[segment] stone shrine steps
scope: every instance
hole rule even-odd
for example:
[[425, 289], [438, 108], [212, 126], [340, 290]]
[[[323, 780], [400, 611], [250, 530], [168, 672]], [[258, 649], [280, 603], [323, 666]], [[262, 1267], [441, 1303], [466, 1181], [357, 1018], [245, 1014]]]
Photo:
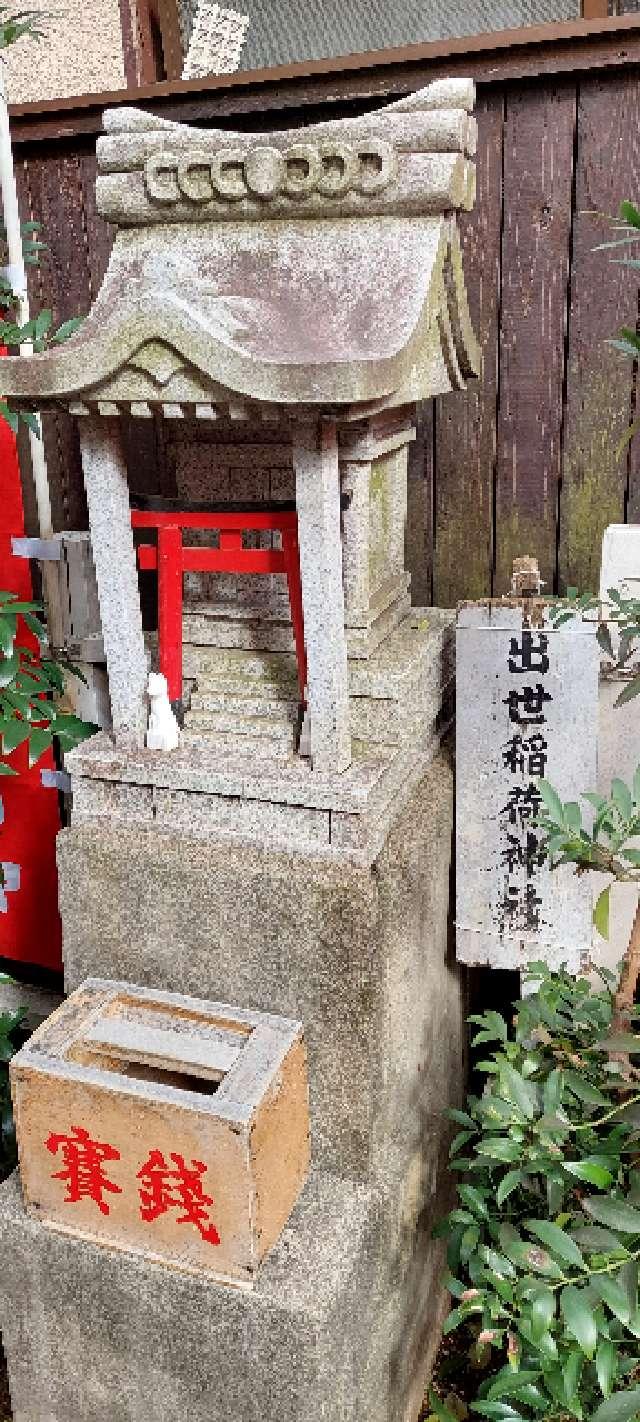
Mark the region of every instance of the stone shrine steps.
[[215, 742], [217, 747], [278, 760], [288, 759], [295, 753], [299, 714], [298, 688], [295, 658], [286, 653], [272, 653], [248, 649], [223, 649], [191, 645], [185, 649], [185, 657], [195, 681], [189, 708], [185, 711], [184, 730], [188, 738]]

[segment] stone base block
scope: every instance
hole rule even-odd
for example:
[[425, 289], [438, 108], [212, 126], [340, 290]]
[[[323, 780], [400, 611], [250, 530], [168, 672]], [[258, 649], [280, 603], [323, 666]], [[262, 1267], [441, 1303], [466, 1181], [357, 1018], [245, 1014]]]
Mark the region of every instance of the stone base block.
[[105, 733], [96, 736], [65, 757], [72, 778], [74, 826], [101, 819], [200, 836], [248, 841], [278, 848], [292, 847], [368, 865], [379, 851], [394, 820], [431, 761], [452, 719], [451, 613], [435, 609], [413, 612], [370, 660], [349, 663], [353, 763], [344, 771], [319, 771], [294, 752], [294, 727], [289, 715], [296, 675], [295, 660], [275, 653], [190, 647], [189, 654], [198, 656], [198, 688], [186, 716], [181, 747], [169, 753], [119, 750]]
[[453, 777], [445, 750], [440, 752], [403, 809], [372, 863], [360, 865], [313, 856], [300, 847], [288, 851], [197, 838], [186, 819], [170, 833], [97, 819], [63, 831], [57, 840], [66, 983], [69, 992], [94, 975], [195, 995], [300, 1019], [304, 1024], [309, 1057], [312, 1148], [318, 1165], [363, 1179], [386, 1177], [390, 1151], [396, 1144], [408, 1161], [425, 1139], [429, 1150], [444, 1128], [440, 1114], [462, 1084], [462, 1006], [458, 974], [448, 959]]
[[440, 1310], [438, 1253], [431, 1242], [418, 1252], [407, 1269], [393, 1253], [385, 1223], [388, 1207], [382, 1194], [328, 1175], [312, 1176], [283, 1236], [264, 1266], [253, 1291], [225, 1285], [57, 1231], [26, 1215], [16, 1175], [0, 1189], [0, 1236], [3, 1264], [0, 1286], [0, 1320], [8, 1363], [14, 1422], [212, 1422], [306, 1422], [312, 1416], [332, 1422], [415, 1422], [429, 1357], [424, 1338], [436, 1338]]

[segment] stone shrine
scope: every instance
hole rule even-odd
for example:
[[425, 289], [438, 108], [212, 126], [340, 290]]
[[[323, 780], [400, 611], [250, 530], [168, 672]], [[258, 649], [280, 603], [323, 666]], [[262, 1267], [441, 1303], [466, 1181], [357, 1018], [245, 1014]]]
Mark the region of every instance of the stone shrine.
[[[59, 840], [66, 989], [93, 977], [183, 993], [302, 1022], [308, 1053], [312, 1169], [289, 1223], [247, 1291], [48, 1230], [24, 1212], [15, 1180], [0, 1195], [0, 1233], [5, 1248], [0, 1310], [18, 1422], [112, 1422], [114, 1405], [137, 1422], [299, 1420], [313, 1411], [329, 1422], [415, 1419], [443, 1302], [431, 1225], [448, 1202], [446, 1106], [463, 1090], [463, 1003], [448, 947], [453, 778], [441, 737], [451, 721], [453, 613], [412, 608], [404, 555], [408, 457], [417, 402], [462, 386], [480, 367], [466, 304], [455, 212], [473, 204], [475, 130], [471, 81], [440, 81], [376, 113], [268, 136], [187, 128], [129, 108], [107, 114], [98, 149], [97, 206], [117, 231], [105, 282], [81, 331], [57, 350], [3, 363], [7, 399], [27, 409], [66, 409], [78, 415], [113, 724], [66, 758], [73, 791], [72, 823]], [[168, 429], [175, 489], [142, 500], [124, 456], [121, 418], [150, 419], [159, 411]], [[175, 751], [145, 748], [149, 665], [164, 672], [184, 729]], [[144, 634], [136, 561], [158, 576], [158, 632]], [[25, 1293], [40, 1322], [26, 1337], [18, 1317]]]

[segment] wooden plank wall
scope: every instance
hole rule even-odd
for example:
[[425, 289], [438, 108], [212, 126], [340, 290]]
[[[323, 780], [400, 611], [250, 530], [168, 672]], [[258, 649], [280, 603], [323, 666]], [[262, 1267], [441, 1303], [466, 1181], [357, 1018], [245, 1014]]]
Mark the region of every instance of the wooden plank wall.
[[[508, 589], [512, 556], [526, 551], [538, 555], [548, 589], [596, 587], [602, 529], [611, 521], [640, 518], [640, 438], [620, 455], [618, 444], [636, 409], [636, 371], [605, 343], [621, 323], [636, 324], [639, 281], [593, 248], [608, 235], [596, 213], [613, 213], [625, 196], [640, 201], [640, 91], [636, 50], [611, 66], [553, 66], [548, 59], [514, 78], [513, 63], [493, 64], [486, 82], [477, 63], [479, 136], [477, 206], [462, 222], [470, 305], [483, 351], [483, 378], [468, 391], [445, 397], [423, 412], [410, 472], [408, 545], [419, 598], [443, 605]], [[31, 142], [24, 126], [16, 149], [23, 214], [42, 220], [50, 248], [33, 283], [34, 305], [52, 304], [57, 321], [89, 309], [108, 261], [111, 234], [94, 210], [95, 132], [73, 132]], [[71, 419], [48, 420], [46, 444], [52, 483], [55, 522], [59, 528], [87, 526], [75, 428]], [[269, 128], [269, 113], [243, 112], [237, 98], [228, 110], [237, 126]], [[332, 75], [327, 113], [353, 112], [353, 100]], [[325, 112], [317, 80], [310, 119]], [[180, 117], [181, 101], [174, 94], [167, 116]], [[193, 114], [194, 93], [185, 96], [185, 113]]]

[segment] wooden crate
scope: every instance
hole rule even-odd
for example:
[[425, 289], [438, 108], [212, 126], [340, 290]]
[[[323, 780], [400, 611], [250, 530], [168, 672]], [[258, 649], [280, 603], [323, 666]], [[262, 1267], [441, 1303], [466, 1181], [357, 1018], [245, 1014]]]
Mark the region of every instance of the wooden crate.
[[281, 1233], [304, 1183], [309, 1163], [308, 1096], [305, 1046], [300, 1022], [118, 983], [90, 979], [48, 1018], [11, 1062], [11, 1080], [17, 1128], [21, 1181], [27, 1209], [50, 1226], [185, 1267], [251, 1283], [262, 1260]]

